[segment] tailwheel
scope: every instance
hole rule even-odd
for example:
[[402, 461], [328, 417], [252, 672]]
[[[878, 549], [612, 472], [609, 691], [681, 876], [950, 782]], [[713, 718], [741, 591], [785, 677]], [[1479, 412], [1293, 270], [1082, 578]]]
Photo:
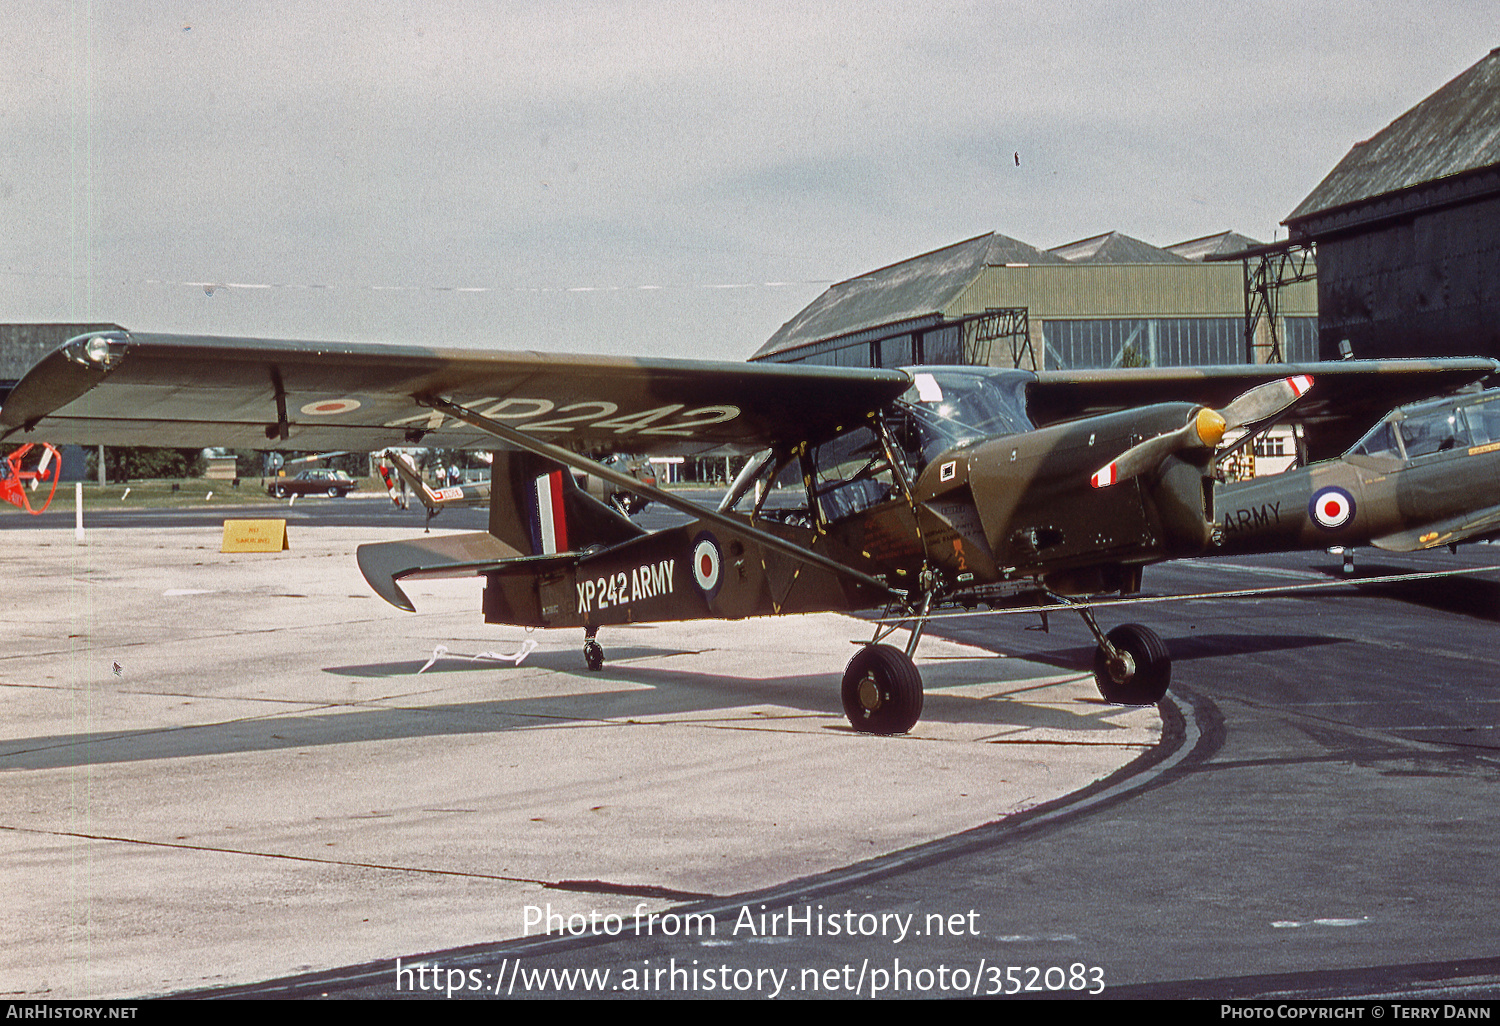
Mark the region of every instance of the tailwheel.
[[583, 652], [588, 670], [596, 672], [602, 669], [604, 662], [604, 651], [596, 639], [599, 628], [596, 624], [585, 627], [585, 641], [583, 647]]
[[1105, 635], [1118, 654], [1113, 660], [1103, 645], [1095, 651], [1094, 674], [1100, 693], [1108, 702], [1124, 705], [1153, 705], [1163, 698], [1170, 684], [1171, 660], [1165, 644], [1156, 633], [1141, 625], [1124, 623]]
[[843, 677], [841, 691], [843, 708], [852, 726], [858, 731], [882, 735], [907, 733], [919, 719], [923, 704], [923, 693], [920, 675], [910, 657], [900, 650], [884, 644], [871, 644], [860, 650], [850, 661]]

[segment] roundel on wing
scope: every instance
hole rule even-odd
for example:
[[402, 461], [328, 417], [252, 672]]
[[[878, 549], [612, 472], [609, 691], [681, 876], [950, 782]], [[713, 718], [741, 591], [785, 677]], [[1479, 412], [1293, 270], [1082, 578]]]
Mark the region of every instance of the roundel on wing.
[[1309, 514], [1320, 527], [1331, 530], [1343, 527], [1353, 519], [1355, 511], [1355, 503], [1351, 494], [1343, 489], [1336, 487], [1327, 487], [1316, 491], [1309, 504]]
[[310, 416], [327, 416], [351, 412], [360, 408], [361, 401], [350, 398], [339, 398], [310, 402], [301, 407], [300, 413]]
[[717, 592], [720, 584], [722, 559], [719, 545], [712, 534], [704, 531], [695, 538], [692, 553], [692, 568], [694, 582], [706, 598], [712, 599]]

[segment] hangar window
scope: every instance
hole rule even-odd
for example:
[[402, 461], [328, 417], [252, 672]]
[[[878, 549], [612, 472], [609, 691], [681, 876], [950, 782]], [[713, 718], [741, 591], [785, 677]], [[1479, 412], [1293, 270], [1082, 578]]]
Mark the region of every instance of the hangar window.
[[1236, 317], [1210, 318], [1130, 318], [1083, 320], [1052, 319], [1043, 322], [1043, 338], [1053, 366], [1059, 369], [1233, 364], [1243, 362], [1243, 320]]

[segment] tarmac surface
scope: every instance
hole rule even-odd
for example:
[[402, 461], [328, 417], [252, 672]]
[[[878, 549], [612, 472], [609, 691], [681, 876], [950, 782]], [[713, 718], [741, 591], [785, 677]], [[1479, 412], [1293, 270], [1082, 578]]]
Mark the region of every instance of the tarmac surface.
[[687, 901], [771, 888], [999, 821], [1092, 785], [1153, 748], [1163, 733], [1158, 710], [1106, 706], [1085, 673], [929, 638], [918, 651], [928, 703], [911, 736], [881, 739], [852, 732], [839, 709], [838, 676], [869, 625], [834, 615], [604, 629], [605, 670], [585, 672], [579, 631], [528, 632], [483, 624], [478, 580], [409, 582], [416, 615], [389, 608], [369, 591], [352, 558], [357, 544], [413, 535], [413, 528], [318, 527], [292, 522], [287, 552], [223, 555], [219, 527], [91, 528], [80, 545], [71, 527], [0, 531], [7, 581], [0, 677], [8, 715], [0, 729], [0, 769], [7, 799], [0, 815], [0, 877], [9, 913], [0, 951], [0, 993], [12, 998], [142, 997], [236, 984], [523, 936], [530, 915], [661, 911]]

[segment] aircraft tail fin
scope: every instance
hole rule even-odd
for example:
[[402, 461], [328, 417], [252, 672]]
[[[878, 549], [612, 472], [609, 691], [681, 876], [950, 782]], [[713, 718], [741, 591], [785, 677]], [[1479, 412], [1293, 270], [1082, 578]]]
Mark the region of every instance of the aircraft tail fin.
[[647, 533], [623, 515], [580, 490], [569, 468], [530, 453], [502, 451], [493, 454], [489, 532], [506, 544], [536, 557], [584, 550], [597, 546], [612, 546]]

